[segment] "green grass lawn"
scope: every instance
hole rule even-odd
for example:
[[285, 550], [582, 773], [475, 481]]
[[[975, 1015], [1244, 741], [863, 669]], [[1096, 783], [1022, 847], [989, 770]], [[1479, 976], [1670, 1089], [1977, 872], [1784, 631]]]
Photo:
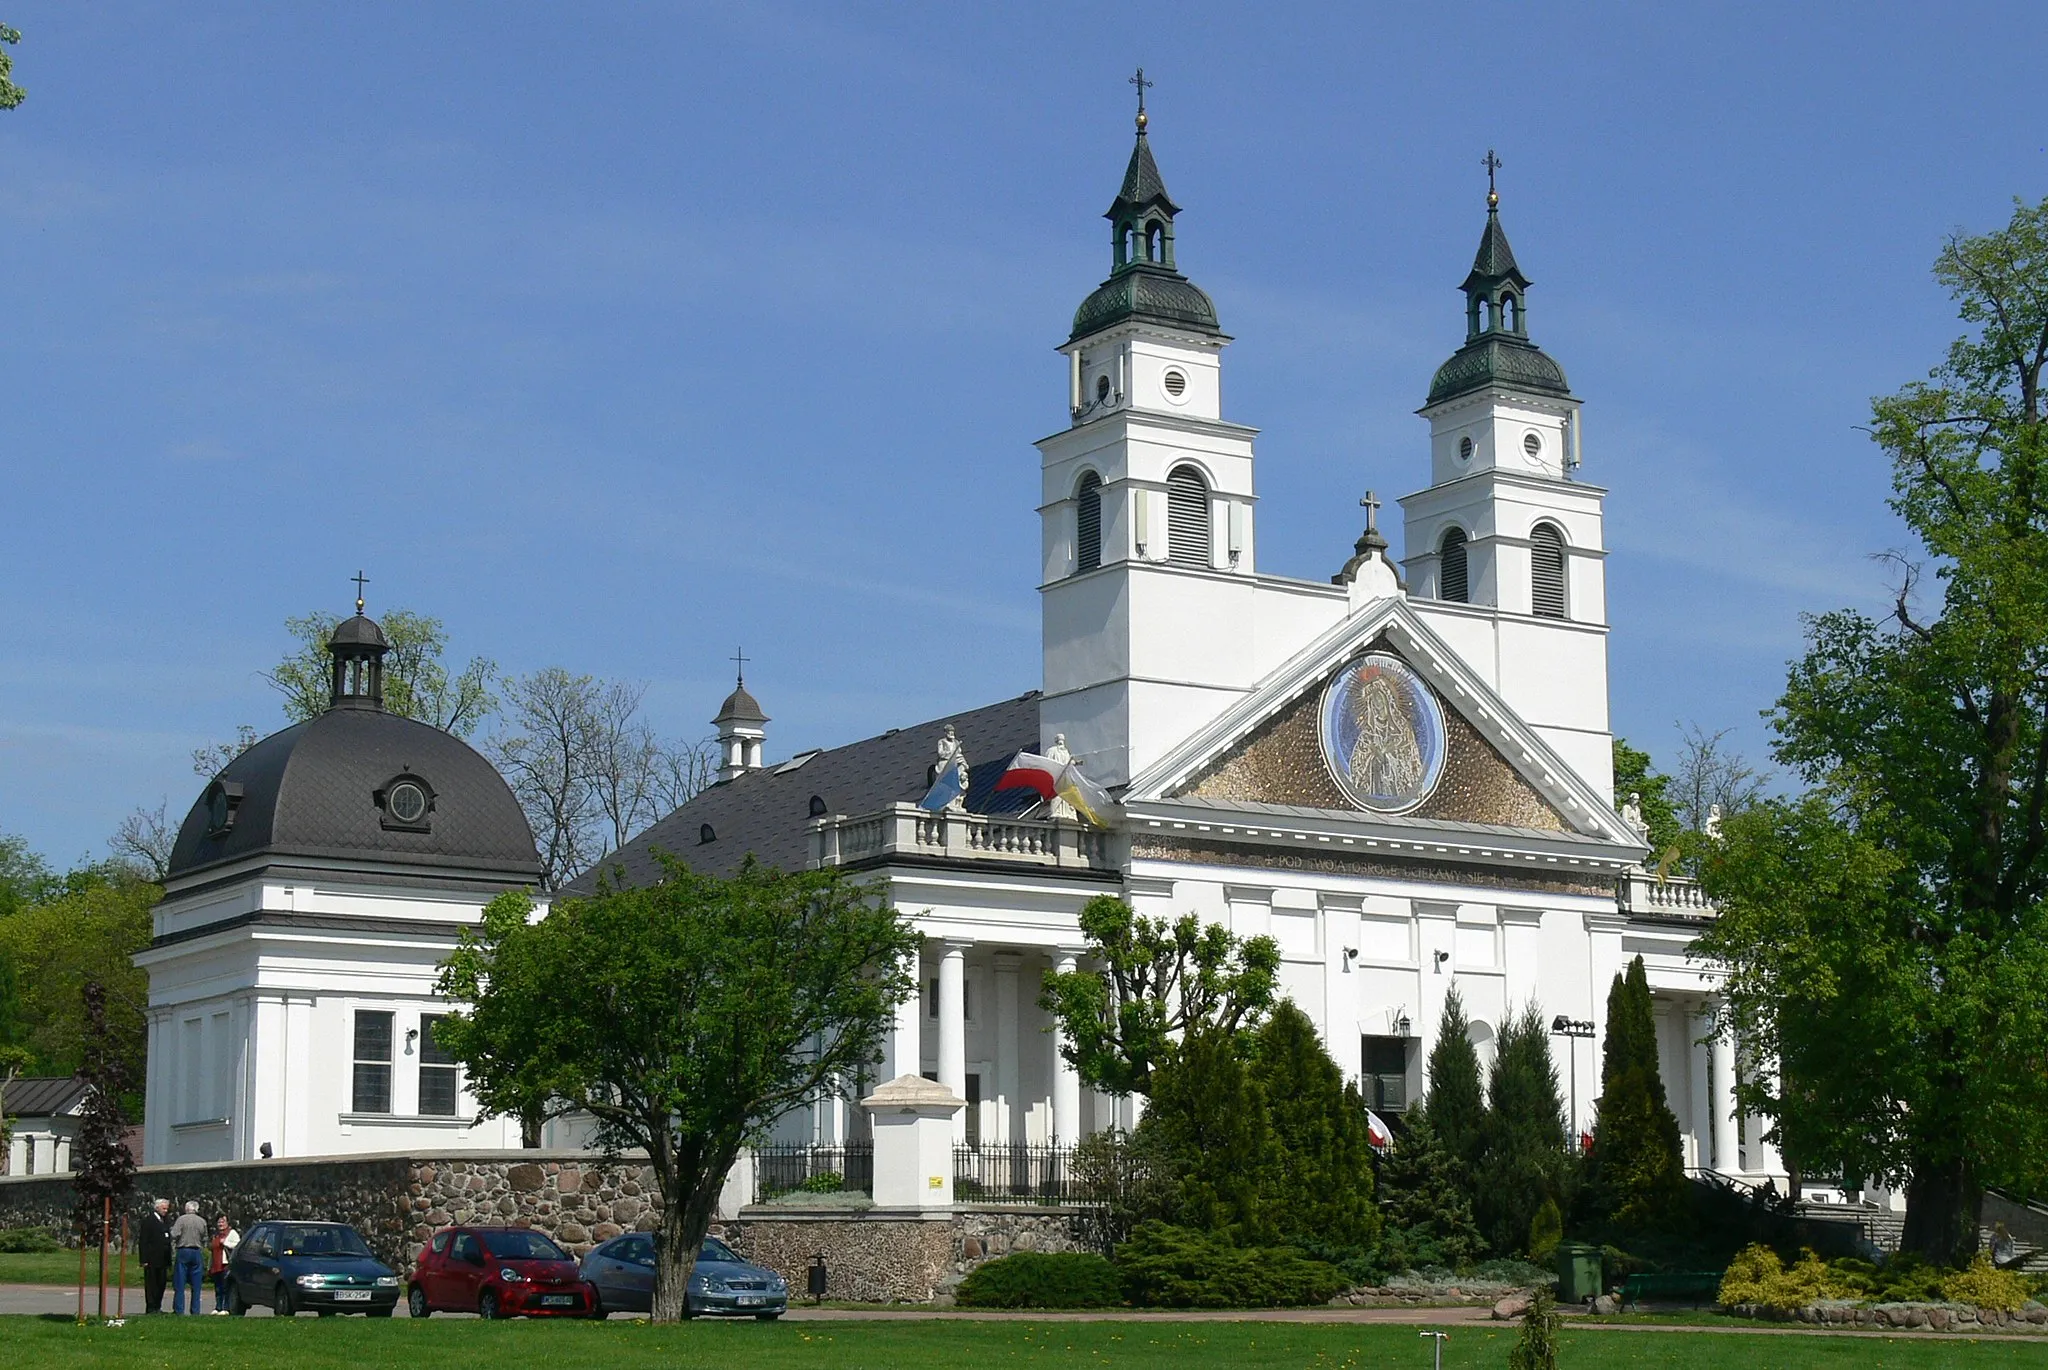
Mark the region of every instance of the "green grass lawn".
[[[76, 1287], [79, 1274], [79, 1254], [75, 1250], [45, 1253], [0, 1253], [0, 1284], [49, 1284]], [[127, 1284], [133, 1288], [142, 1288], [142, 1278], [138, 1262], [131, 1254], [127, 1268]], [[118, 1253], [109, 1253], [107, 1278], [110, 1288], [115, 1283], [120, 1269]], [[87, 1277], [96, 1288], [98, 1280], [97, 1250], [88, 1256]]]
[[[56, 1370], [132, 1367], [141, 1370], [373, 1370], [440, 1365], [597, 1365], [609, 1370], [704, 1367], [708, 1370], [996, 1370], [1000, 1367], [1098, 1367], [1104, 1370], [1188, 1370], [1210, 1366], [1315, 1370], [1430, 1366], [1430, 1345], [1413, 1326], [1249, 1323], [1051, 1323], [966, 1321], [789, 1323], [701, 1322], [659, 1328], [637, 1323], [435, 1321], [162, 1319], [117, 1328], [77, 1328], [60, 1318], [0, 1317], [0, 1363]], [[1600, 1370], [1604, 1367], [1767, 1367], [1771, 1370], [2048, 1366], [2048, 1345], [1921, 1336], [1887, 1339], [1584, 1330], [1567, 1334], [1561, 1364], [1568, 1370]], [[1454, 1327], [1443, 1351], [1446, 1367], [1503, 1367], [1514, 1328]]]

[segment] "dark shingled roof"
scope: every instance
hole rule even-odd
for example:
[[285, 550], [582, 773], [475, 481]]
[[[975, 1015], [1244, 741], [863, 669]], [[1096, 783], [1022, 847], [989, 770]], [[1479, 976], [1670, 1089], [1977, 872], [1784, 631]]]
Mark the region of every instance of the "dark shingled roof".
[[[974, 812], [1019, 813], [1038, 800], [1029, 790], [994, 791], [995, 783], [1017, 752], [1038, 750], [1040, 694], [1035, 691], [1008, 701], [910, 726], [829, 750], [805, 754], [710, 787], [563, 888], [566, 895], [589, 895], [601, 877], [631, 885], [650, 883], [662, 874], [653, 852], [661, 850], [700, 871], [723, 876], [735, 872], [748, 854], [784, 870], [803, 870], [809, 863], [810, 797], [821, 797], [829, 814], [852, 816], [873, 812], [895, 802], [917, 802], [927, 793], [938, 740], [950, 723], [966, 749], [971, 771], [967, 807]], [[713, 843], [700, 842], [701, 828], [708, 824], [716, 835]]]
[[[220, 837], [209, 836], [209, 784], [183, 820], [168, 867], [172, 876], [255, 854], [370, 858], [503, 879], [510, 885], [536, 882], [540, 869], [531, 831], [515, 797], [495, 767], [464, 741], [440, 729], [376, 708], [336, 708], [264, 738], [228, 764], [215, 783], [241, 786], [232, 826]], [[375, 795], [399, 775], [410, 773], [425, 781], [434, 796], [426, 832], [386, 829]]]
[[1434, 375], [1426, 403], [1433, 404], [1494, 385], [1565, 399], [1571, 393], [1561, 365], [1531, 342], [1507, 334], [1487, 333], [1468, 343], [1443, 364]]
[[731, 722], [763, 723], [770, 721], [755, 698], [745, 688], [742, 682], [725, 700], [718, 714], [712, 721], [716, 725]]
[[330, 646], [369, 646], [379, 648], [388, 648], [389, 644], [379, 625], [359, 612], [352, 617], [338, 624], [330, 638]]
[[1475, 256], [1474, 266], [1460, 290], [1486, 289], [1496, 282], [1511, 280], [1520, 288], [1526, 289], [1531, 283], [1520, 271], [1500, 220], [1497, 210], [1490, 210], [1480, 246]]
[[1119, 194], [1104, 216], [1114, 220], [1125, 210], [1143, 208], [1154, 203], [1161, 204], [1170, 215], [1178, 212], [1179, 208], [1169, 197], [1149, 145], [1147, 135], [1140, 130]]
[[83, 1077], [22, 1077], [5, 1086], [3, 1106], [9, 1117], [48, 1117], [67, 1113], [82, 1101], [86, 1093], [86, 1084]]

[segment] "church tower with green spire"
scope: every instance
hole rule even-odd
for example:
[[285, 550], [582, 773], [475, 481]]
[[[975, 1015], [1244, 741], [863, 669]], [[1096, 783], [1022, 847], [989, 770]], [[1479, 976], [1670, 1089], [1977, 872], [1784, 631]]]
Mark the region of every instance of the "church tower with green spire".
[[1175, 222], [1182, 209], [1169, 195], [1151, 147], [1141, 84], [1136, 136], [1122, 183], [1105, 216], [1111, 227], [1111, 272], [1080, 304], [1061, 352], [1067, 361], [1066, 427], [1041, 441], [1045, 737], [1063, 733], [1091, 776], [1103, 785], [1119, 783], [1249, 686], [1250, 656], [1219, 645], [1253, 635], [1253, 431], [1221, 416], [1221, 351], [1227, 343], [1212, 299], [1180, 270]]
[[1580, 479], [1582, 418], [1563, 369], [1531, 336], [1528, 299], [1531, 286], [1508, 241], [1492, 176], [1500, 163], [1488, 152], [1487, 217], [1471, 269], [1460, 288], [1465, 297], [1463, 344], [1436, 371], [1420, 414], [1430, 425], [1431, 484], [1403, 499], [1408, 593], [1429, 608], [1491, 628], [1500, 680], [1567, 680], [1577, 683], [1569, 698], [1528, 702], [1535, 714], [1556, 720], [1554, 738], [1587, 776], [1609, 774], [1603, 508], [1605, 491]]

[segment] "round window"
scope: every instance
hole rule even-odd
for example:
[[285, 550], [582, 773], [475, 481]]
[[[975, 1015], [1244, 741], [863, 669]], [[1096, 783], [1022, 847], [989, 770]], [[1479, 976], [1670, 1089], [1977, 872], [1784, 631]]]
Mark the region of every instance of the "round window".
[[1107, 402], [1111, 391], [1111, 383], [1107, 374], [1098, 378], [1095, 391], [1098, 403]]
[[427, 795], [418, 783], [408, 780], [394, 785], [388, 792], [386, 798], [386, 810], [395, 821], [408, 824], [418, 823], [425, 817], [428, 806]]
[[1458, 455], [1461, 460], [1468, 460], [1472, 456], [1474, 445], [1471, 436], [1465, 436], [1460, 439], [1458, 450]]
[[1187, 379], [1183, 372], [1176, 369], [1170, 369], [1164, 373], [1163, 383], [1165, 390], [1171, 398], [1178, 400], [1184, 395], [1187, 387]]
[[1535, 457], [1541, 452], [1543, 444], [1540, 436], [1533, 431], [1526, 434], [1523, 443], [1525, 453], [1531, 457]]

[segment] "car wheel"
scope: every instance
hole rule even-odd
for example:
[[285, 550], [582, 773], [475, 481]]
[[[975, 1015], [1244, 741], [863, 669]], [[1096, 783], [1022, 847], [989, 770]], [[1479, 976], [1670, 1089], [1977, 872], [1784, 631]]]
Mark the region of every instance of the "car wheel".
[[588, 1314], [590, 1318], [597, 1320], [605, 1320], [608, 1316], [608, 1310], [604, 1307], [598, 1287], [593, 1284], [591, 1288], [590, 1308]]
[[478, 1308], [480, 1317], [486, 1320], [496, 1320], [503, 1317], [499, 1297], [496, 1292], [486, 1289], [480, 1296]]
[[273, 1304], [276, 1315], [281, 1318], [295, 1317], [297, 1311], [295, 1307], [290, 1287], [281, 1282], [276, 1288]]
[[238, 1283], [230, 1281], [227, 1292], [227, 1308], [232, 1316], [246, 1316], [248, 1307], [243, 1297]]
[[407, 1303], [409, 1315], [414, 1318], [427, 1318], [431, 1312], [423, 1287], [413, 1284], [408, 1294]]

